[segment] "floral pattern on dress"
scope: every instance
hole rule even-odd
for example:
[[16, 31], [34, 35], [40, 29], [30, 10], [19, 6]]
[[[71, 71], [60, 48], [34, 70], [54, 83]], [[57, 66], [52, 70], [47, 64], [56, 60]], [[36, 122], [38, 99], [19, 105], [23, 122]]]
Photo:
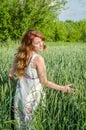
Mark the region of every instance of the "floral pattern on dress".
[[[38, 55], [36, 54], [34, 54], [34, 56], [33, 54], [30, 62], [25, 72], [25, 74], [22, 78], [18, 80], [16, 88], [15, 98], [14, 99], [14, 103], [15, 119], [17, 120], [19, 129], [22, 130], [24, 130], [25, 126], [25, 124], [28, 125], [28, 129], [29, 128], [31, 120], [32, 120], [33, 111], [36, 111], [39, 104], [40, 103], [41, 95], [44, 95], [44, 96], [43, 100], [45, 97], [45, 92], [44, 94], [43, 88], [39, 80], [38, 76], [37, 71], [36, 69], [32, 67], [32, 63], [33, 59]], [[44, 102], [43, 103], [44, 105]]]

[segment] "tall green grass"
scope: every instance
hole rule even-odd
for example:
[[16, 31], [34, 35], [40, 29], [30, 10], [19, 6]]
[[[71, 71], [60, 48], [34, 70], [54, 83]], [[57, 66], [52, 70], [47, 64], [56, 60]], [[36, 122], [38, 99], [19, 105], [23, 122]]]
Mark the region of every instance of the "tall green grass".
[[[44, 85], [44, 89], [46, 92], [46, 107], [47, 108], [43, 109], [41, 102], [36, 113], [33, 118], [33, 125], [35, 130], [85, 130], [86, 128], [86, 77], [86, 45], [84, 44], [70, 44], [72, 45], [67, 45], [55, 46], [47, 47], [47, 51], [45, 53], [41, 53], [45, 60], [47, 76], [49, 80], [60, 85], [65, 85], [71, 83], [73, 84], [73, 89], [74, 87], [77, 91], [77, 95], [72, 94], [68, 94], [48, 88], [47, 89]], [[4, 46], [0, 47], [0, 129], [3, 130], [12, 130], [12, 126], [10, 125], [14, 124], [14, 129], [17, 130], [15, 126], [16, 125], [16, 121], [12, 119], [11, 118], [11, 110], [13, 109], [12, 104], [12, 102], [14, 95], [16, 87], [16, 82], [13, 82], [9, 80], [8, 75], [13, 59], [14, 54], [18, 45], [16, 47], [13, 43], [13, 49], [12, 46]], [[27, 128], [24, 129], [27, 130]]]

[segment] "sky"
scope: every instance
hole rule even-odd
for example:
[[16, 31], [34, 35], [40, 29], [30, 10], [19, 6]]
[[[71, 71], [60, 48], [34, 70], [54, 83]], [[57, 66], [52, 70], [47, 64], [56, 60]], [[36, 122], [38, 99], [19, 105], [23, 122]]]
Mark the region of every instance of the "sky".
[[68, 2], [65, 7], [66, 7], [66, 10], [62, 10], [59, 16], [59, 19], [62, 21], [69, 20], [78, 21], [84, 19], [86, 19], [86, 0], [67, 0]]

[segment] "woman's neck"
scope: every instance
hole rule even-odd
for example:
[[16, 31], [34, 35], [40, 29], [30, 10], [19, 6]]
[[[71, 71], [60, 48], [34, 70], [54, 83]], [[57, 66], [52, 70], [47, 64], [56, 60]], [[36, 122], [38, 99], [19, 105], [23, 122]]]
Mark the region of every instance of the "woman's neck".
[[37, 52], [29, 50], [28, 52], [27, 50], [27, 59], [30, 59], [31, 56]]

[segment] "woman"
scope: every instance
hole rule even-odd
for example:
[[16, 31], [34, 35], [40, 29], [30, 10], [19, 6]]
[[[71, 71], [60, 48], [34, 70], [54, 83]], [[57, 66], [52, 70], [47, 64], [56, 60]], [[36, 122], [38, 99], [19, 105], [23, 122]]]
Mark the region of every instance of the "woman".
[[10, 71], [9, 76], [12, 79], [14, 79], [14, 72], [17, 71], [19, 77], [19, 81], [18, 79], [16, 90], [14, 103], [15, 111], [15, 118], [18, 119], [19, 128], [22, 129], [26, 126], [24, 126], [25, 122], [26, 122], [30, 121], [32, 117], [32, 112], [36, 110], [42, 96], [41, 97], [42, 93], [44, 96], [44, 93], [42, 89], [42, 85], [44, 85], [51, 88], [61, 91], [69, 93], [73, 90], [70, 88], [71, 84], [65, 86], [61, 86], [51, 82], [47, 80], [46, 74], [46, 70], [44, 60], [42, 56], [38, 54], [39, 51], [43, 51], [46, 47], [45, 43], [44, 42], [45, 39], [43, 35], [39, 32], [35, 30], [30, 30], [26, 32], [22, 39], [21, 44], [15, 57], [15, 59], [12, 67]]

